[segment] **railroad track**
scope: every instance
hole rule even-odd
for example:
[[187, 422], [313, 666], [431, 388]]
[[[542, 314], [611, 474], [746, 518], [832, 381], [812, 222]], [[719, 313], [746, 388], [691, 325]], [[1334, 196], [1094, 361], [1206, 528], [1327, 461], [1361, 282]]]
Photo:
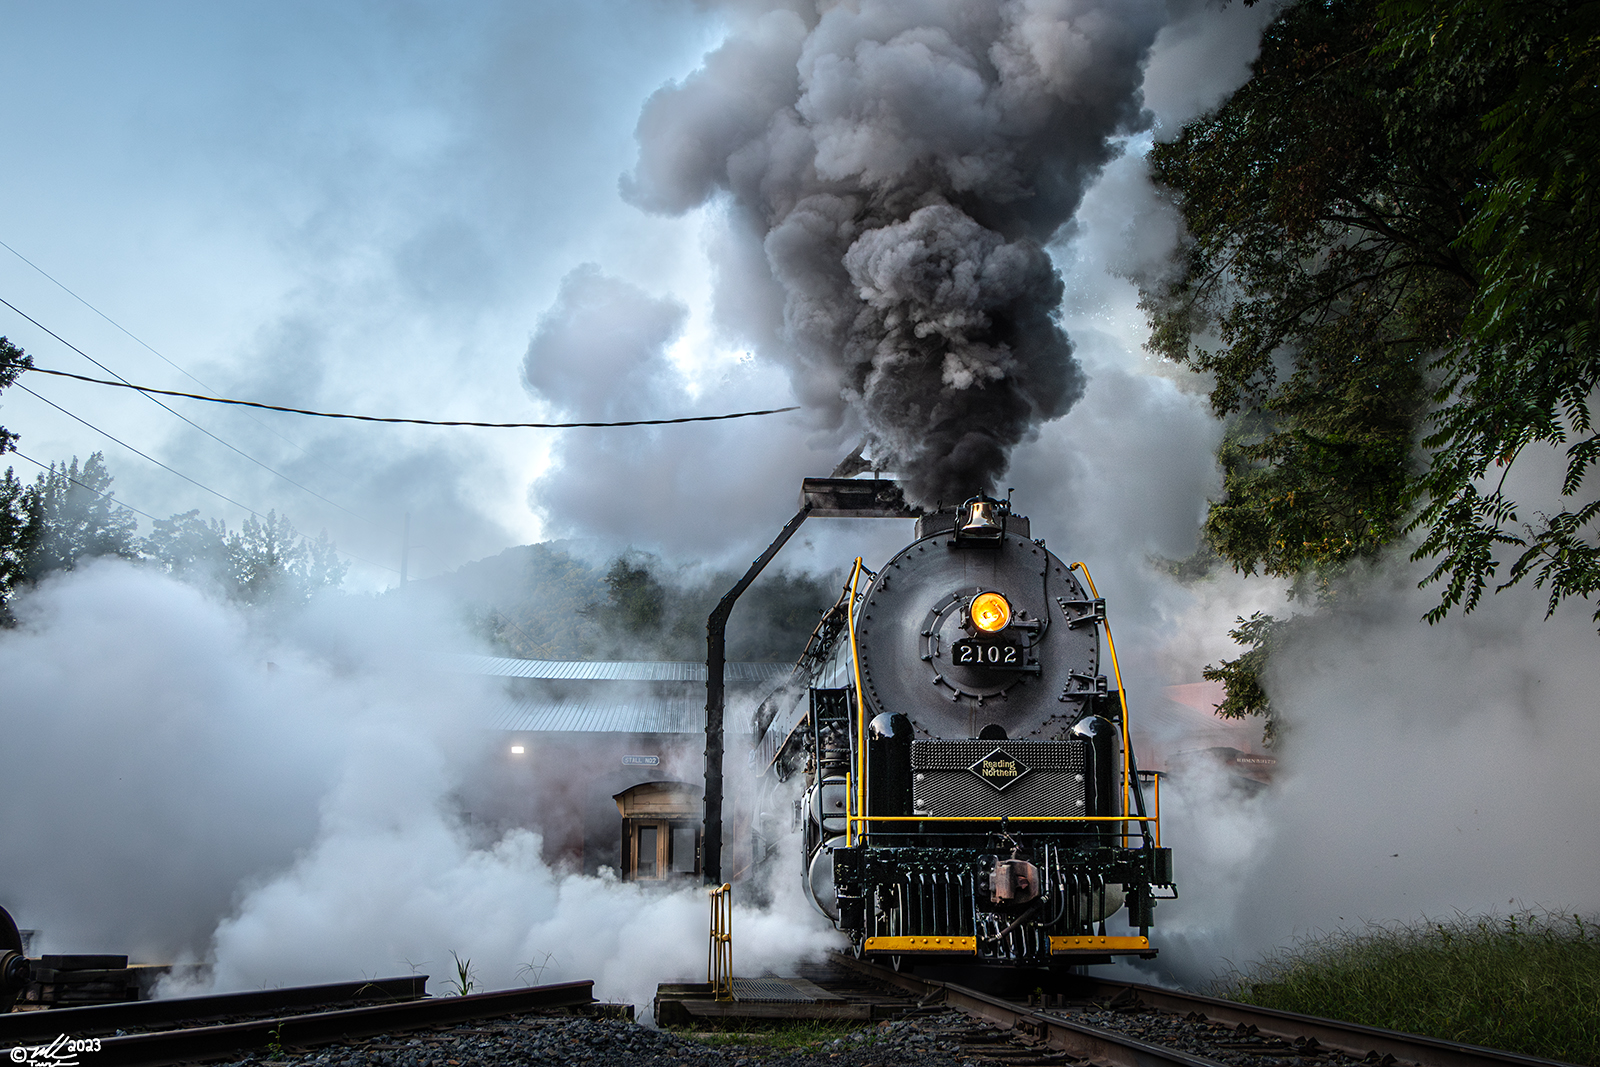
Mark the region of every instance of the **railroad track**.
[[829, 962], [877, 983], [907, 991], [922, 1009], [937, 1004], [956, 1009], [1014, 1035], [1009, 1048], [984, 1050], [978, 1033], [955, 1037], [978, 1058], [1019, 1065], [1087, 1060], [1100, 1067], [1400, 1067], [1560, 1067], [1556, 1061], [1263, 1008], [1149, 986], [1076, 975], [1064, 976], [1059, 989], [1038, 991], [1018, 1001], [951, 982], [900, 972], [838, 953]]
[[424, 999], [425, 976], [292, 988], [246, 993], [10, 1013], [0, 1017], [0, 1066], [80, 1063], [81, 1067], [160, 1067], [238, 1057], [248, 1051], [299, 1048], [562, 1008], [578, 1008], [593, 1005], [592, 982], [584, 981], [452, 997]]

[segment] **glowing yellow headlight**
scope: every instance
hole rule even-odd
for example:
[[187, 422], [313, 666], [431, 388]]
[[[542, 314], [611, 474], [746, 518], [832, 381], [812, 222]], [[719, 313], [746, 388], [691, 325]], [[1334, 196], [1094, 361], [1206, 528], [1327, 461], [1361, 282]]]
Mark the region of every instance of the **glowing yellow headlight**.
[[1001, 594], [993, 592], [984, 592], [975, 597], [970, 605], [970, 615], [974, 624], [978, 629], [988, 632], [995, 632], [1004, 628], [1010, 621], [1011, 610], [1008, 602]]

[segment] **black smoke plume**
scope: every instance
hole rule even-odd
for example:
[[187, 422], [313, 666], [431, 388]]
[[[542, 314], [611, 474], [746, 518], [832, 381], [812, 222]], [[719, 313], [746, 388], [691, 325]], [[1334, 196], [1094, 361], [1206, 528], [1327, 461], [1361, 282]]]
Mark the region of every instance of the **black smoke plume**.
[[730, 237], [718, 251], [718, 320], [788, 367], [797, 395], [833, 427], [860, 428], [878, 465], [898, 471], [918, 501], [955, 500], [996, 485], [1012, 449], [1038, 423], [1063, 415], [1083, 393], [1084, 377], [1055, 315], [1064, 287], [1044, 248], [1071, 217], [1088, 182], [1112, 154], [1107, 138], [1140, 123], [1138, 84], [1165, 7], [1145, 0], [862, 0], [856, 3], [740, 6], [730, 35], [690, 76], [653, 94], [639, 119], [639, 164], [622, 182], [624, 195], [646, 210], [679, 214], [724, 194], [732, 209]]

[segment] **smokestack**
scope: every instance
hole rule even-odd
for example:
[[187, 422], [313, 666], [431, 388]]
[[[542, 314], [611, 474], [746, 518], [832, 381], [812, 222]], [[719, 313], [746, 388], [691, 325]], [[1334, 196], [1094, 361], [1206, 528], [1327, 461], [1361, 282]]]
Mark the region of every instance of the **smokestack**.
[[647, 210], [676, 214], [717, 198], [730, 207], [731, 234], [720, 250], [719, 316], [765, 355], [786, 365], [798, 396], [830, 427], [860, 427], [871, 453], [900, 474], [914, 503], [957, 500], [995, 488], [1013, 448], [1041, 422], [1063, 415], [1082, 394], [1085, 383], [1070, 342], [1054, 318], [1064, 285], [1044, 249], [1071, 217], [1087, 184], [1113, 153], [1107, 139], [1141, 122], [1138, 92], [1142, 63], [1163, 20], [1164, 5], [1140, 0], [950, 0], [912, 5], [866, 0], [819, 10], [776, 8], [746, 18], [688, 79], [659, 90], [645, 106], [638, 128], [639, 162], [622, 183], [624, 195]]

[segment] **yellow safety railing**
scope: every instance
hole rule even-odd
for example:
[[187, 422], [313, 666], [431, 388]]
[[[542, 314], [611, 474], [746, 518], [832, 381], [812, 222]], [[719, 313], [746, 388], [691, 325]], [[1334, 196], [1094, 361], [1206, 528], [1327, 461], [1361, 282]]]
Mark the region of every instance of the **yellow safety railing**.
[[1152, 810], [1155, 816], [1153, 827], [1154, 836], [1153, 843], [1154, 847], [1160, 847], [1160, 825], [1159, 821], [1160, 809], [1160, 785], [1161, 775], [1157, 774], [1153, 779], [1152, 800]]
[[[1132, 772], [1128, 704], [1109, 620], [1103, 622], [1121, 706], [1122, 774], [1122, 815], [1102, 816], [975, 817], [873, 816], [866, 814], [866, 794], [865, 708], [855, 618], [855, 598], [860, 574], [864, 569], [862, 557], [857, 557], [852, 571], [847, 616], [857, 710], [856, 743], [852, 761], [854, 774], [847, 776], [846, 793], [847, 845], [854, 846], [858, 839], [868, 833], [872, 823], [924, 823], [957, 822], [965, 823], [1114, 822], [1123, 824], [1123, 846], [1128, 847], [1128, 823], [1140, 823], [1158, 847], [1160, 839], [1159, 776], [1154, 786], [1150, 816], [1131, 815]], [[1085, 563], [1073, 562], [1069, 570], [1082, 570], [1092, 597], [1098, 599], [1098, 591]]]
[[855, 819], [865, 812], [866, 767], [865, 740], [865, 709], [856, 624], [855, 600], [859, 576], [864, 568], [862, 556], [854, 560], [850, 589], [850, 600], [846, 610], [857, 710], [857, 741], [854, 754], [854, 784], [847, 782], [846, 806], [847, 828], [847, 846], [853, 846], [855, 842], [852, 833]]
[[[1120, 673], [1120, 668], [1108, 617], [1102, 620], [1113, 665], [1118, 694], [1122, 710], [1121, 725], [1123, 760], [1122, 787], [1124, 816], [1130, 811], [1130, 791], [1132, 787], [1131, 754], [1129, 731], [1129, 713], [1126, 695]], [[1072, 563], [1069, 570], [1081, 570], [1089, 587], [1091, 597], [1098, 599], [1098, 592], [1086, 564], [1080, 561]], [[1124, 826], [1123, 847], [1127, 847], [1127, 834]]]
[[716, 1000], [729, 1001], [733, 1000], [732, 981], [731, 911], [731, 884], [725, 883], [709, 890], [711, 909], [707, 981]]

